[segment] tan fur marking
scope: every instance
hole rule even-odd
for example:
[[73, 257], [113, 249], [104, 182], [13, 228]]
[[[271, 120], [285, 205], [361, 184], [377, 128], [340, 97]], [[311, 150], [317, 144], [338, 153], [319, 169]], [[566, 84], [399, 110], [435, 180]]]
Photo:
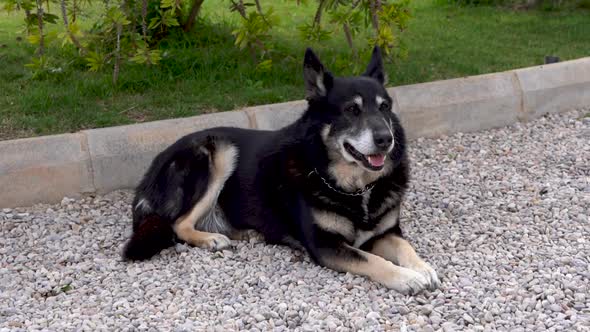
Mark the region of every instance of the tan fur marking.
[[396, 264], [406, 267], [411, 267], [419, 265], [423, 261], [417, 254], [408, 241], [392, 234], [385, 236], [381, 239], [375, 242], [372, 252]]
[[340, 156], [331, 156], [333, 161], [328, 168], [328, 171], [334, 180], [335, 179], [338, 185], [346, 190], [353, 191], [360, 189], [380, 178], [384, 174], [388, 174], [391, 168], [391, 163], [387, 162], [382, 170], [378, 171], [369, 171], [354, 163], [347, 162]]
[[326, 142], [330, 131], [331, 129], [331, 125], [326, 125], [322, 128], [321, 132], [321, 136], [324, 142]]
[[374, 236], [384, 233], [387, 230], [395, 226], [399, 221], [400, 211], [400, 207], [395, 207], [397, 208], [393, 209], [384, 216], [381, 219], [380, 223], [376, 225], [374, 229], [370, 231], [358, 231], [355, 238], [354, 247], [359, 247], [368, 240]]
[[397, 266], [379, 256], [345, 245], [349, 249], [354, 251], [361, 255], [365, 260], [364, 261], [346, 256], [337, 255], [325, 257], [324, 264], [328, 267], [337, 271], [350, 273], [367, 277], [374, 281], [405, 294], [410, 293], [414, 293], [425, 288], [427, 281], [423, 276], [409, 269]]
[[377, 94], [376, 99], [377, 106], [381, 106], [381, 105], [385, 100], [384, 98], [378, 95]]
[[216, 233], [212, 233], [204, 232], [193, 229], [189, 229], [185, 227], [183, 228], [175, 228], [175, 232], [176, 232], [179, 238], [185, 241], [189, 244], [196, 247], [207, 249], [222, 249], [228, 247], [230, 243], [229, 239], [225, 235]]
[[203, 248], [218, 249], [229, 246], [230, 242], [228, 238], [224, 235], [199, 231], [195, 229], [195, 225], [207, 215], [211, 210], [216, 202], [226, 180], [233, 172], [235, 168], [237, 159], [237, 148], [231, 145], [218, 144], [217, 148], [212, 159], [210, 183], [208, 184], [208, 188], [204, 195], [194, 206], [188, 213], [177, 219], [173, 228], [178, 237], [191, 245]]
[[355, 234], [354, 226], [352, 222], [346, 218], [338, 215], [334, 213], [324, 211], [314, 210], [313, 213], [315, 223], [321, 228], [327, 231], [342, 235], [343, 236], [350, 241], [354, 240]]
[[361, 96], [355, 96], [353, 100], [355, 104], [356, 104], [360, 107], [364, 106], [363, 105], [363, 100]]

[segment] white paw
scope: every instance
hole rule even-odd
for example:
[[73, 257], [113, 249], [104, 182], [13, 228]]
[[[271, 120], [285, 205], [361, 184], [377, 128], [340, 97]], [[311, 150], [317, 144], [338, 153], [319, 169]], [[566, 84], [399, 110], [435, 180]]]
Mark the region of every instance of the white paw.
[[202, 247], [207, 249], [214, 250], [219, 250], [224, 249], [230, 246], [231, 242], [229, 238], [222, 234], [220, 234], [215, 233], [210, 235], [203, 241], [203, 245]]
[[412, 295], [416, 294], [425, 289], [429, 286], [429, 280], [422, 274], [406, 268], [399, 268], [399, 271], [394, 275], [390, 281], [386, 283], [386, 286], [395, 290], [400, 293], [408, 295]]
[[430, 265], [425, 262], [421, 262], [421, 263], [411, 267], [411, 269], [423, 275], [428, 281], [428, 287], [430, 290], [434, 290], [438, 288], [439, 287], [441, 283], [438, 277], [437, 273]]

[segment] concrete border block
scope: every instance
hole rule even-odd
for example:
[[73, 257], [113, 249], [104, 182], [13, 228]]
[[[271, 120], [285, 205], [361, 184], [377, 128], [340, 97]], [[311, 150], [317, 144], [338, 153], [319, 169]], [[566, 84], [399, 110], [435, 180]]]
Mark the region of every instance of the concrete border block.
[[300, 117], [307, 107], [307, 100], [297, 100], [297, 101], [250, 107], [242, 110], [247, 113], [252, 122], [251, 128], [254, 128], [266, 130], [276, 130], [292, 123]]
[[530, 119], [539, 117], [548, 113], [556, 113], [571, 109], [583, 107], [590, 105], [590, 57], [581, 59], [546, 65], [515, 70], [523, 92], [523, 106]]
[[86, 147], [84, 135], [77, 133], [13, 140], [0, 142], [0, 189], [0, 207], [13, 207], [26, 206], [41, 202], [46, 203], [55, 203], [61, 201], [64, 196], [77, 197], [84, 193], [94, 192], [92, 175], [88, 151]]
[[456, 132], [467, 132], [504, 126], [518, 121], [521, 111], [521, 100], [518, 85], [512, 73], [507, 72], [440, 81], [391, 88], [387, 90], [395, 100], [401, 120], [410, 140], [419, 137], [432, 137], [450, 134]]
[[246, 114], [242, 112], [233, 111], [176, 119], [159, 121], [140, 124], [83, 131], [88, 136], [88, 144], [92, 163], [95, 188], [98, 193], [106, 193], [114, 190], [134, 188], [138, 183], [156, 155], [184, 135], [203, 129], [220, 126], [226, 126], [247, 128], [249, 123]]

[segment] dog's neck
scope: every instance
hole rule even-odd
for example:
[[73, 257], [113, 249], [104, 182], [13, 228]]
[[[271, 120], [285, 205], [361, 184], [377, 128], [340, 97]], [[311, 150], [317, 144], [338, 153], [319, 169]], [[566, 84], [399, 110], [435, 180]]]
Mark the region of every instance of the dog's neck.
[[362, 196], [371, 191], [376, 183], [370, 183], [363, 188], [352, 192], [342, 190], [330, 182], [334, 182], [328, 179], [323, 175], [315, 168], [314, 170], [308, 173], [308, 177], [315, 176], [319, 177], [327, 188], [339, 194], [350, 196]]
[[349, 162], [340, 157], [332, 158], [326, 169], [326, 173], [333, 179], [338, 186], [349, 192], [354, 191], [361, 190], [369, 186], [391, 170], [391, 163], [387, 163], [383, 169], [379, 171], [370, 171], [363, 168], [357, 164]]

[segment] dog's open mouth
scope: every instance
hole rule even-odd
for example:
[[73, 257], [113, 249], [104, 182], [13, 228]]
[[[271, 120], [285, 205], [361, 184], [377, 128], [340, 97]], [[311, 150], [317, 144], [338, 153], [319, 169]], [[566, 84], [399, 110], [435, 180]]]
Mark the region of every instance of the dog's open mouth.
[[365, 155], [361, 153], [357, 150], [350, 144], [344, 141], [343, 145], [347, 152], [357, 160], [361, 162], [365, 167], [376, 171], [380, 170], [384, 167], [386, 156], [385, 154], [377, 154]]

